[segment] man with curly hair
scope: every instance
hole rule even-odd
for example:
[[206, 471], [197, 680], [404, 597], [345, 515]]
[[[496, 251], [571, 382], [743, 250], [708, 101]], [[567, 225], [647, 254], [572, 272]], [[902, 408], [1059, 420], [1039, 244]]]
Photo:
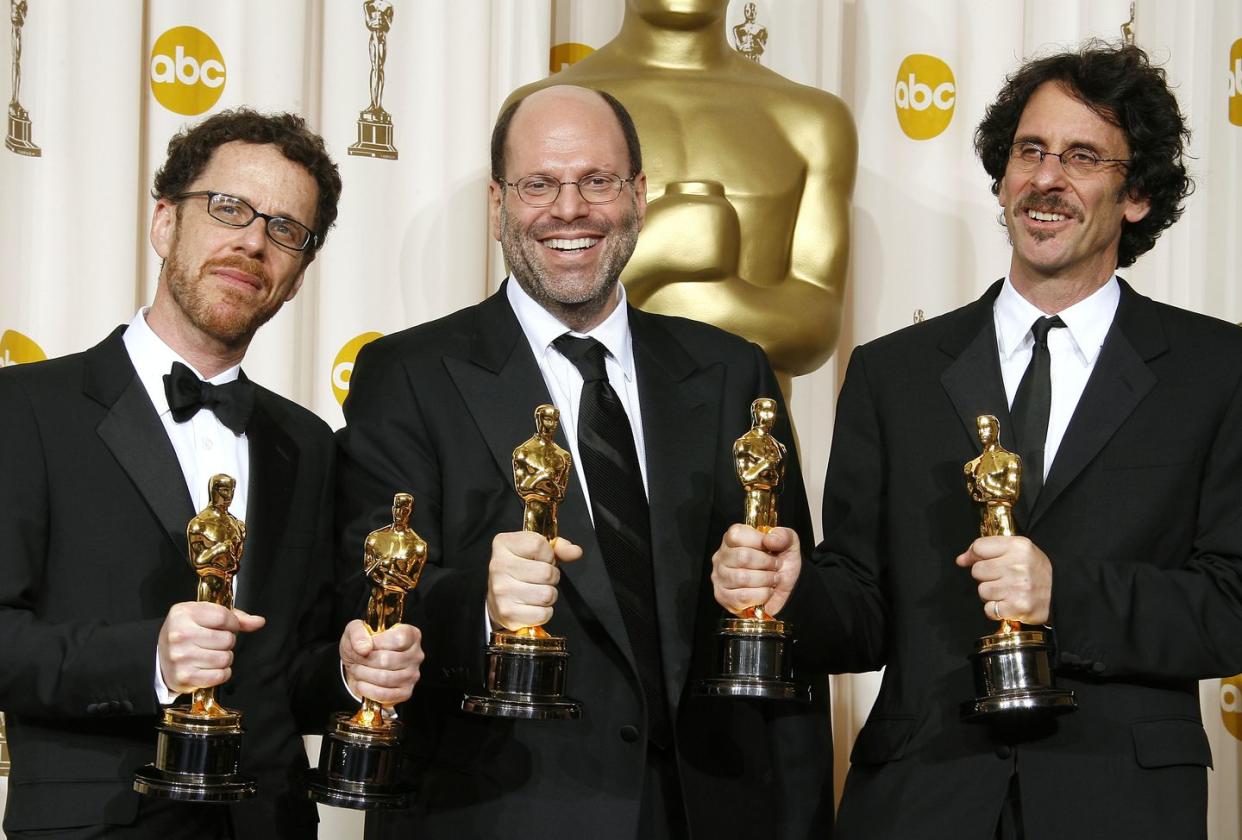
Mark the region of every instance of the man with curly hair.
[[[294, 114], [267, 115], [240, 109], [218, 113], [171, 138], [166, 163], [155, 177], [150, 242], [163, 261], [153, 303], [93, 348], [51, 361], [0, 369], [0, 706], [7, 714], [13, 764], [3, 827], [8, 837], [96, 840], [314, 837], [317, 814], [298, 784], [307, 760], [299, 733], [318, 730], [330, 712], [354, 702], [345, 686], [382, 703], [408, 698], [422, 657], [418, 631], [404, 624], [372, 637], [360, 620], [344, 625], [333, 616], [335, 579], [332, 544], [334, 442], [329, 428], [309, 411], [249, 381], [239, 367], [255, 332], [295, 295], [335, 216], [342, 182], [320, 139]], [[258, 796], [230, 806], [141, 797], [134, 790], [134, 771], [155, 759], [157, 715], [180, 696], [218, 685], [221, 702], [244, 715], [240, 771], [257, 779]], [[188, 562], [187, 524], [223, 483], [215, 474], [227, 474], [233, 513], [247, 524], [244, 553], [228, 604], [195, 601], [196, 574]]]
[[[812, 637], [838, 640], [826, 655], [837, 672], [886, 669], [879, 696], [856, 742], [838, 817], [837, 840], [899, 838], [1206, 837], [1208, 743], [1200, 721], [1197, 681], [1242, 671], [1242, 360], [1242, 331], [1227, 323], [1155, 302], [1132, 289], [1115, 271], [1131, 265], [1179, 215], [1191, 185], [1182, 159], [1189, 132], [1164, 75], [1139, 48], [1091, 42], [1081, 49], [1028, 62], [1010, 77], [976, 132], [976, 148], [992, 181], [1012, 247], [1010, 270], [975, 302], [855, 349], [840, 395], [824, 498], [824, 539], [804, 568], [785, 614]], [[1054, 629], [1056, 684], [1076, 693], [1077, 711], [994, 726], [964, 721], [958, 706], [976, 695], [968, 654], [974, 639], [993, 630], [1000, 618]], [[963, 486], [962, 465], [980, 454], [977, 417], [999, 417], [1002, 443], [1023, 457], [1025, 472], [1015, 515], [1020, 536], [978, 536], [978, 512]], [[733, 532], [715, 558], [717, 595], [728, 606], [732, 587], [754, 586], [755, 570], [771, 567], [754, 534]]]

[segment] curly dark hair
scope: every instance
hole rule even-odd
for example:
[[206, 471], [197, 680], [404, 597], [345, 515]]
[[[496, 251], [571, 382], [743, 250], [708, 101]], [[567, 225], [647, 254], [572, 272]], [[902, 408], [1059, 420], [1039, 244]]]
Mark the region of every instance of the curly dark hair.
[[[505, 181], [505, 154], [510, 125], [519, 107], [525, 98], [512, 101], [499, 115], [492, 134], [490, 148], [492, 179], [499, 182]], [[631, 116], [626, 108], [617, 98], [605, 91], [595, 90], [612, 109], [617, 119], [625, 140], [630, 161], [630, 170], [628, 177], [635, 177], [642, 169], [642, 154], [637, 130]]]
[[290, 113], [265, 114], [244, 107], [217, 113], [192, 127], [184, 128], [169, 140], [166, 161], [154, 177], [152, 195], [157, 199], [174, 197], [186, 191], [189, 186], [204, 171], [217, 147], [233, 141], [276, 145], [289, 161], [303, 165], [318, 185], [318, 200], [314, 225], [317, 236], [316, 248], [321, 247], [328, 231], [335, 221], [342, 184], [337, 165], [329, 157], [322, 137], [308, 129], [303, 117]]
[[1164, 69], [1152, 66], [1144, 50], [1132, 45], [1116, 45], [1093, 39], [1076, 51], [1056, 54], [1029, 62], [1008, 78], [994, 103], [988, 107], [975, 133], [975, 149], [992, 181], [992, 192], [998, 194], [1017, 126], [1028, 101], [1038, 87], [1047, 82], [1057, 82], [1088, 107], [1124, 132], [1131, 152], [1123, 188], [1124, 194], [1150, 200], [1150, 212], [1137, 223], [1123, 222], [1118, 258], [1119, 267], [1127, 267], [1153, 246], [1159, 235], [1180, 217], [1185, 199], [1194, 189], [1183, 159], [1190, 132], [1176, 99], [1168, 85]]

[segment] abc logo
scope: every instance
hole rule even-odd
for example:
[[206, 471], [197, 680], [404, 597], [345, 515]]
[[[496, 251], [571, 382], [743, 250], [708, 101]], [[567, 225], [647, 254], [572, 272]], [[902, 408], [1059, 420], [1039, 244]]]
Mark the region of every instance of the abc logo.
[[42, 361], [46, 359], [45, 353], [33, 340], [20, 333], [13, 330], [6, 330], [0, 337], [0, 367], [12, 365]]
[[201, 114], [214, 106], [222, 94], [226, 79], [226, 70], [220, 50], [208, 35], [195, 27], [181, 26], [166, 31], [156, 40], [151, 52], [150, 65], [150, 79], [152, 91], [158, 102], [170, 111], [189, 116]]
[[366, 332], [355, 337], [345, 344], [337, 355], [333, 363], [331, 378], [333, 393], [339, 404], [343, 403], [349, 391], [349, 384], [356, 358], [362, 347], [368, 343], [384, 335], [379, 332]]
[[549, 52], [549, 73], [556, 73], [581, 60], [594, 52], [594, 48], [584, 44], [573, 42], [564, 42], [552, 45]]
[[1225, 727], [1234, 737], [1242, 740], [1242, 675], [1222, 679], [1220, 700], [1222, 720]]
[[1229, 120], [1233, 125], [1242, 126], [1242, 38], [1233, 43], [1230, 51], [1228, 81], [1229, 111]]
[[898, 70], [894, 94], [897, 117], [902, 131], [911, 139], [926, 140], [937, 136], [947, 128], [952, 118], [956, 100], [955, 80], [951, 69], [945, 62], [934, 56], [922, 54], [911, 54], [903, 60]]

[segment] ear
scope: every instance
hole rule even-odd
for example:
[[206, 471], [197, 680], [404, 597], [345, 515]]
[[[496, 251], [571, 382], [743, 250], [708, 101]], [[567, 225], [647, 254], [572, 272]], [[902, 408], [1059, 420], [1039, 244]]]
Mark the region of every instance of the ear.
[[641, 230], [644, 222], [647, 205], [646, 192], [647, 182], [645, 171], [640, 171], [635, 177], [633, 184], [636, 204], [638, 229]]
[[293, 300], [302, 286], [306, 269], [309, 265], [309, 259], [299, 272], [293, 283], [288, 294], [285, 299], [285, 303]]
[[499, 242], [501, 238], [500, 228], [501, 204], [504, 199], [504, 190], [501, 184], [493, 179], [489, 181], [488, 194], [488, 202], [489, 222], [493, 239]]
[[1124, 204], [1123, 215], [1126, 221], [1132, 224], [1140, 221], [1147, 216], [1151, 209], [1150, 198], [1146, 196], [1141, 197], [1131, 194], [1127, 194], [1123, 201]]
[[161, 259], [167, 259], [177, 235], [177, 205], [166, 198], [160, 198], [156, 203], [153, 213], [149, 236], [152, 246]]

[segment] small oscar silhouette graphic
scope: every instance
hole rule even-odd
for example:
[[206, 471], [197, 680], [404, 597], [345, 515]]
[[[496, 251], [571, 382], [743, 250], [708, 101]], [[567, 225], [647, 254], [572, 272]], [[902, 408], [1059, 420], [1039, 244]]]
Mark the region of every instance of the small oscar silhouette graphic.
[[385, 64], [387, 53], [387, 38], [394, 16], [394, 10], [390, 0], [364, 0], [363, 7], [365, 22], [370, 34], [369, 51], [371, 65], [370, 76], [370, 106], [360, 113], [358, 121], [358, 141], [347, 149], [349, 154], [394, 160], [398, 158], [398, 151], [393, 144], [393, 127], [391, 115], [381, 105], [385, 79]]
[[20, 155], [36, 157], [41, 156], [41, 149], [31, 141], [31, 123], [28, 112], [19, 102], [21, 76], [22, 30], [28, 10], [27, 0], [10, 0], [11, 7], [12, 81], [10, 102], [8, 108], [8, 128], [5, 144], [8, 149]]

